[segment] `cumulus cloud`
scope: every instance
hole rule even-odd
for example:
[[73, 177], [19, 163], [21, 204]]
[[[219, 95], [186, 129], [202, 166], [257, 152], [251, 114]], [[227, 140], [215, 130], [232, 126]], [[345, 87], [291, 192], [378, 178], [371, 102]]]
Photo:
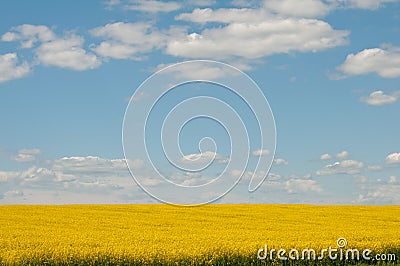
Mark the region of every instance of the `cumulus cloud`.
[[215, 161], [219, 163], [227, 163], [229, 159], [224, 156], [214, 152], [210, 151], [205, 151], [207, 152], [200, 153], [188, 154], [179, 159], [182, 163], [191, 164], [203, 164], [207, 162], [211, 162]]
[[16, 198], [21, 197], [25, 194], [21, 191], [19, 190], [10, 190], [12, 191], [8, 191], [3, 194], [3, 196], [5, 199]]
[[104, 1], [103, 4], [105, 5], [105, 9], [110, 10], [111, 10], [116, 6], [120, 5], [121, 3], [121, 1], [119, 0], [106, 0], [108, 1]]
[[332, 3], [338, 7], [363, 9], [371, 10], [375, 10], [383, 6], [385, 5], [383, 4], [390, 3], [399, 2], [399, 0], [334, 0]]
[[369, 96], [360, 98], [361, 102], [363, 102], [369, 105], [373, 105], [376, 106], [392, 104], [398, 101], [399, 95], [400, 97], [400, 92], [396, 92], [391, 94], [385, 94], [383, 91], [379, 90], [371, 93]]
[[128, 4], [124, 5], [124, 9], [137, 11], [153, 13], [166, 12], [170, 12], [175, 11], [181, 8], [181, 4], [177, 2], [173, 1], [169, 1], [165, 2], [163, 1], [149, 0], [133, 0], [128, 2]]
[[360, 173], [361, 169], [365, 166], [362, 162], [359, 162], [354, 160], [344, 160], [342, 161], [327, 165], [323, 168], [317, 171], [316, 174], [320, 176], [326, 175], [343, 174], [355, 174]]
[[[274, 173], [268, 173], [268, 175], [264, 182], [263, 186], [268, 187], [276, 191], [282, 191], [279, 193], [298, 194], [302, 194], [304, 195], [308, 193], [316, 192], [318, 193], [323, 192], [323, 189], [319, 183], [315, 179], [314, 181], [309, 173], [303, 176], [293, 175], [282, 175]], [[243, 175], [243, 179], [246, 181], [251, 179], [253, 177], [254, 173], [250, 171], [246, 171]], [[240, 172], [238, 169], [232, 172], [232, 176], [238, 176]], [[267, 174], [264, 172], [255, 174], [263, 177]]]
[[[286, 196], [289, 194], [305, 194], [314, 192], [317, 193], [323, 192], [323, 189], [319, 183], [315, 180], [313, 180], [309, 174], [303, 176], [293, 175], [288, 175], [284, 176], [274, 173], [269, 173], [263, 184], [264, 188], [267, 187], [276, 191], [280, 191], [280, 193], [287, 193]], [[249, 181], [255, 174], [258, 178], [262, 178], [266, 176], [266, 173], [264, 172], [255, 173], [251, 171], [245, 171], [242, 176], [242, 177], [245, 182], [241, 183], [247, 185], [247, 181]], [[242, 171], [238, 170], [233, 170], [230, 174], [234, 177], [239, 177]]]
[[344, 63], [336, 69], [342, 72], [344, 76], [361, 75], [375, 73], [384, 78], [393, 78], [400, 77], [400, 47], [385, 47], [383, 48], [378, 48], [366, 49], [356, 54], [351, 54], [347, 56]]
[[253, 178], [258, 179], [256, 180], [261, 180], [266, 177], [265, 182], [274, 182], [280, 180], [281, 180], [282, 177], [280, 175], [273, 173], [268, 173], [268, 174], [264, 171], [252, 172], [254, 171], [243, 171], [235, 169], [236, 170], [232, 170], [230, 174], [234, 177], [239, 177], [241, 173], [242, 175], [242, 179], [245, 181], [249, 181]]
[[229, 23], [226, 25], [213, 28], [207, 28], [198, 34], [194, 32], [186, 35], [184, 38], [176, 38], [169, 41], [165, 53], [175, 56], [189, 58], [208, 58], [225, 60], [235, 58], [241, 58], [249, 60], [257, 59], [274, 54], [296, 52], [314, 52], [343, 45], [347, 43], [348, 31], [335, 30], [327, 23], [323, 21], [314, 19], [294, 18], [284, 18], [277, 16], [273, 16], [265, 15], [265, 11], [256, 9], [219, 9], [215, 10], [209, 9], [198, 9], [190, 13], [181, 14], [176, 18], [198, 22], [212, 22]]
[[190, 13], [182, 13], [176, 16], [175, 19], [178, 20], [188, 21], [203, 24], [211, 22], [226, 23], [258, 23], [268, 18], [272, 20], [273, 16], [269, 12], [264, 9], [235, 8], [222, 8], [218, 9], [204, 8], [196, 8]]
[[[20, 174], [18, 171], [0, 171], [0, 183], [9, 183], [7, 184], [13, 183]], [[2, 186], [3, 188], [3, 185]]]
[[[280, 1], [270, 0], [255, 8], [196, 8], [190, 13], [184, 13], [177, 15], [174, 19], [189, 21], [202, 24], [198, 32], [189, 32], [188, 27], [180, 26], [171, 26], [167, 29], [156, 28], [154, 22], [140, 23], [117, 22], [94, 28], [90, 32], [93, 36], [101, 39], [100, 43], [94, 43], [89, 46], [94, 53], [87, 51], [84, 47], [84, 38], [73, 32], [65, 32], [61, 35], [57, 35], [52, 28], [42, 25], [33, 25], [25, 24], [13, 28], [2, 36], [3, 41], [19, 41], [21, 48], [30, 48], [34, 50], [36, 63], [81, 71], [98, 67], [102, 63], [98, 56], [105, 58], [140, 60], [145, 59], [147, 54], [155, 50], [159, 50], [169, 55], [186, 58], [205, 58], [225, 60], [236, 63], [242, 69], [249, 69], [249, 63], [274, 54], [298, 52], [315, 52], [347, 44], [349, 32], [344, 30], [335, 30], [327, 23], [321, 20], [309, 18], [327, 13], [327, 4], [317, 0], [304, 0], [298, 1], [288, 0]], [[150, 0], [121, 1], [113, 0], [106, 2], [107, 9], [118, 5], [128, 9], [151, 13], [158, 12], [168, 12], [180, 9], [184, 5], [211, 6], [216, 1], [204, 0], [184, 3]], [[300, 5], [308, 5], [307, 9], [297, 7]], [[21, 70], [27, 71], [27, 66], [23, 64]], [[208, 22], [220, 24], [216, 26]]]
[[[198, 61], [198, 62], [190, 64], [180, 64], [176, 65], [172, 68], [168, 68], [163, 71], [173, 76], [177, 79], [181, 79], [186, 78], [184, 79], [207, 80], [211, 80], [222, 77], [228, 77], [232, 75], [237, 75], [237, 72], [230, 71], [225, 67], [217, 65], [215, 66], [210, 66], [209, 62]], [[164, 64], [160, 64], [157, 66], [157, 70], [159, 70], [167, 67], [170, 65]], [[243, 65], [237, 66], [235, 67], [239, 67], [242, 69], [247, 67]]]
[[373, 179], [362, 176], [360, 177], [356, 177], [356, 184], [358, 184], [361, 190], [361, 192], [356, 202], [360, 203], [377, 204], [400, 204], [400, 182], [396, 176], [391, 176], [387, 179]]
[[400, 163], [400, 153], [391, 153], [393, 154], [389, 154], [386, 158], [385, 161], [387, 164], [391, 164]]
[[325, 15], [330, 11], [331, 7], [322, 1], [318, 0], [267, 0], [264, 2], [264, 6], [274, 12], [280, 15], [284, 15], [292, 17], [313, 18], [317, 17], [321, 17]]
[[264, 0], [264, 6], [280, 15], [294, 16], [301, 17], [322, 17], [326, 15], [330, 12], [337, 9], [358, 9], [375, 10], [380, 8], [389, 3], [399, 2], [399, 0], [326, 0], [281, 0]]
[[291, 194], [296, 193], [315, 192], [322, 192], [323, 190], [321, 186], [314, 180], [308, 179], [292, 179], [285, 182], [285, 190], [286, 188], [287, 192]]
[[26, 61], [21, 62], [23, 63], [18, 64], [18, 58], [16, 53], [6, 53], [8, 54], [0, 55], [0, 83], [3, 82], [10, 80], [17, 79], [23, 77], [27, 75], [31, 72], [31, 69], [29, 65]]
[[215, 5], [217, 1], [215, 0], [192, 0], [187, 3], [190, 4], [194, 6], [199, 6], [201, 7], [206, 6], [210, 6]]
[[[46, 167], [37, 166], [35, 165], [21, 171], [6, 171], [0, 172], [0, 199], [3, 194], [2, 202], [20, 202], [27, 197], [33, 202], [44, 202], [53, 196], [47, 194], [52, 194], [56, 193], [62, 195], [68, 194], [69, 198], [57, 197], [57, 201], [52, 203], [64, 203], [73, 201], [77, 198], [83, 199], [78, 195], [86, 195], [86, 200], [93, 202], [100, 202], [107, 197], [112, 198], [113, 202], [126, 202], [126, 199], [131, 199], [133, 193], [138, 193], [138, 189], [135, 185], [130, 175], [124, 159], [109, 159], [93, 156], [77, 156], [75, 157], [64, 157], [47, 163]], [[12, 191], [17, 191], [21, 192], [12, 199], [6, 193]], [[136, 168], [140, 169], [142, 165], [140, 161], [134, 161], [132, 165]], [[20, 150], [26, 153], [38, 153], [34, 150]], [[141, 198], [145, 197], [143, 192]]]
[[337, 153], [335, 157], [340, 159], [344, 159], [348, 157], [349, 156], [349, 152], [347, 151], [342, 151], [338, 153], [338, 155]]
[[380, 171], [384, 168], [382, 166], [378, 165], [371, 165], [367, 167], [367, 170], [370, 171]]
[[322, 154], [319, 159], [322, 160], [328, 160], [332, 158], [332, 156], [330, 154], [326, 153], [324, 154]]
[[278, 158], [274, 159], [273, 163], [276, 165], [288, 165], [288, 163], [285, 159], [281, 158]]
[[66, 32], [61, 36], [57, 36], [51, 29], [46, 26], [40, 25], [33, 25], [25, 24], [13, 28], [2, 36], [2, 41], [19, 41], [22, 48], [33, 48], [35, 54], [37, 63], [49, 66], [55, 66], [79, 71], [96, 68], [101, 65], [101, 61], [93, 54], [88, 52], [83, 48], [84, 38], [71, 32]]
[[[138, 60], [143, 59], [143, 54], [151, 51], [154, 49], [160, 49], [165, 44], [168, 34], [162, 32], [158, 29], [154, 28], [150, 23], [132, 23], [116, 22], [92, 29], [90, 32], [93, 36], [105, 39], [98, 45], [92, 45], [92, 50], [104, 57], [118, 59], [131, 59]], [[179, 35], [179, 29], [173, 28], [170, 33], [173, 34]]]
[[[61, 158], [46, 163], [45, 167], [35, 165], [21, 171], [0, 172], [0, 203], [7, 203], [77, 203], [87, 202], [91, 203], [122, 202], [145, 202], [147, 197], [134, 183], [129, 173], [124, 159], [108, 159], [95, 156], [74, 156]], [[303, 177], [293, 176], [283, 177], [279, 175], [270, 173], [266, 181], [266, 186], [293, 194], [303, 194], [307, 192], [318, 192], [322, 190], [317, 183], [311, 180], [309, 175]], [[210, 181], [213, 177], [196, 172], [180, 172], [169, 175], [170, 180], [181, 185], [190, 186], [204, 184]], [[133, 160], [132, 165], [139, 170], [134, 173], [142, 176], [142, 183], [151, 186], [157, 186], [161, 183], [158, 179], [147, 176], [141, 160]], [[39, 154], [40, 150], [32, 149], [30, 150], [21, 150], [20, 153]], [[255, 173], [247, 171], [243, 174], [243, 179], [249, 180]], [[237, 178], [242, 171], [236, 170], [230, 174]], [[193, 159], [199, 158], [198, 154], [193, 154], [188, 156]], [[264, 177], [266, 173], [260, 172], [255, 175]], [[211, 158], [212, 154], [206, 153]]]
[[35, 156], [28, 154], [19, 154], [15, 156], [12, 156], [11, 159], [18, 162], [30, 162], [35, 161]]
[[124, 159], [109, 159], [93, 156], [86, 156], [84, 157], [64, 157], [51, 162], [49, 167], [43, 167], [33, 166], [21, 172], [9, 172], [13, 173], [12, 178], [18, 178], [22, 180], [22, 184], [33, 184], [51, 189], [63, 187], [71, 187], [70, 182], [74, 183], [74, 186], [86, 185], [89, 183], [100, 184], [110, 181], [115, 178], [115, 182], [121, 181], [121, 177], [128, 177], [129, 182], [129, 173]]
[[164, 13], [176, 11], [184, 7], [188, 8], [189, 7], [200, 7], [211, 6], [216, 4], [216, 0], [197, 0], [175, 1], [143, 0], [109, 0], [104, 2], [105, 9], [109, 10], [113, 10], [115, 8], [121, 8], [127, 10], [136, 11], [149, 14]]
[[348, 152], [344, 150], [345, 151], [342, 151], [333, 156], [333, 155], [327, 153], [323, 154], [319, 157], [319, 160], [323, 161], [324, 160], [329, 160], [333, 158], [334, 157], [340, 159], [344, 159], [348, 157], [349, 157], [349, 152]]
[[233, 6], [240, 7], [256, 7], [260, 5], [260, 1], [256, 0], [231, 0], [230, 2]]
[[40, 63], [47, 66], [55, 66], [63, 68], [67, 68], [80, 71], [90, 69], [96, 68], [101, 65], [101, 61], [93, 54], [89, 53], [82, 48], [84, 41], [83, 37], [78, 36], [74, 34], [69, 35], [49, 42], [43, 43], [36, 49], [36, 54]]
[[33, 148], [35, 149], [22, 149], [17, 152], [21, 154], [25, 154], [36, 155], [41, 154], [41, 150], [37, 148]]
[[19, 162], [31, 162], [36, 160], [35, 154], [36, 155], [37, 155], [41, 153], [40, 149], [22, 149], [20, 150], [19, 150], [17, 155], [11, 157], [12, 160]]
[[[86, 156], [84, 157], [65, 157], [55, 160], [53, 164], [53, 170], [57, 171], [61, 171], [65, 173], [84, 174], [102, 174], [112, 173], [112, 175], [127, 175], [127, 165], [124, 159], [107, 159], [95, 156]], [[134, 166], [141, 167], [143, 163], [139, 161], [135, 161], [131, 164]]]
[[2, 37], [2, 41], [9, 42], [15, 41], [19, 41], [22, 48], [31, 48], [38, 42], [48, 42], [53, 40], [57, 38], [55, 34], [49, 27], [42, 25], [36, 25], [24, 24], [19, 26], [13, 27], [10, 32], [5, 33]]
[[[32, 25], [26, 24], [15, 27], [1, 36], [1, 40], [7, 42], [19, 42], [21, 48], [34, 50], [35, 58], [34, 63], [71, 69], [79, 71], [96, 68], [102, 63], [97, 55], [106, 58], [140, 60], [146, 58], [146, 54], [156, 49], [174, 57], [189, 58], [205, 58], [229, 61], [241, 65], [241, 69], [249, 69], [249, 63], [274, 54], [300, 52], [316, 52], [347, 44], [349, 31], [333, 29], [328, 23], [316, 18], [325, 16], [328, 12], [337, 8], [352, 8], [377, 9], [386, 3], [397, 2], [397, 0], [331, 0], [327, 1], [317, 0], [267, 0], [259, 2], [234, 0], [231, 4], [237, 7], [229, 8], [195, 8], [192, 12], [176, 15], [175, 20], [184, 20], [201, 24], [196, 31], [188, 31], [188, 26], [172, 26], [168, 29], [157, 28], [153, 22], [145, 23], [134, 23], [116, 22], [95, 28], [89, 32], [94, 36], [103, 39], [100, 43], [89, 45], [93, 52], [87, 50], [84, 46], [85, 39], [73, 32], [65, 32], [60, 35], [56, 34], [53, 28], [43, 25]], [[399, 63], [399, 47], [387, 47], [367, 49], [357, 54], [350, 54], [338, 70], [345, 75], [357, 75], [375, 72], [384, 77], [396, 77], [400, 76]], [[217, 2], [213, 0], [179, 1], [137, 0], [110, 0], [105, 2], [106, 8], [111, 9], [117, 6], [126, 9], [148, 13], [169, 12], [178, 10], [185, 6], [211, 6]], [[18, 63], [16, 55], [12, 53], [0, 56], [0, 82], [25, 76], [31, 71], [27, 62]], [[236, 6], [248, 6], [243, 9]]]
[[[196, 186], [203, 185], [209, 182], [215, 178], [216, 177], [212, 177], [204, 176], [198, 172], [178, 172], [171, 175], [169, 179], [176, 184], [178, 184], [184, 186]], [[158, 184], [159, 183], [155, 184], [158, 185]]]
[[269, 150], [265, 149], [258, 149], [260, 150], [256, 150], [252, 151], [252, 155], [255, 156], [262, 156], [269, 155], [272, 153]]

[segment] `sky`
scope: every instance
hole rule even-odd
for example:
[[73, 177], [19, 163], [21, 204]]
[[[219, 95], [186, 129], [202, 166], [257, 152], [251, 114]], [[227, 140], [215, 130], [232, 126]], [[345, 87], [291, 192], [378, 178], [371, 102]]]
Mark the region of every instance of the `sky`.
[[[191, 1], [121, 0], [71, 2], [67, 1], [18, 1], [4, 0], [0, 5], [0, 204], [141, 203], [156, 203], [160, 201], [144, 192], [143, 187], [166, 195], [172, 191], [158, 180], [153, 167], [170, 181], [188, 185], [204, 184], [224, 173], [239, 181], [235, 187], [215, 202], [220, 203], [301, 203], [324, 204], [400, 204], [400, 0], [301, 0], [229, 1], [195, 0]], [[146, 116], [139, 107], [145, 106], [152, 91], [142, 83], [157, 71], [170, 67], [175, 76], [184, 79], [221, 80], [219, 69], [224, 64], [230, 69], [235, 69], [256, 83], [267, 101], [262, 101], [264, 111], [253, 114], [246, 104], [228, 89], [213, 83], [199, 82], [178, 86], [165, 95], [148, 118], [147, 156], [123, 145], [122, 135], [125, 114], [133, 113], [128, 122], [134, 124]], [[200, 117], [182, 125], [180, 134], [167, 134], [165, 145], [177, 140], [182, 152], [175, 160], [196, 166], [210, 162], [213, 166], [198, 172], [171, 166], [163, 153], [162, 123], [168, 120], [168, 113], [187, 99], [202, 95], [213, 97], [229, 105], [231, 109], [214, 108], [214, 102], [184, 108], [185, 115], [191, 111], [213, 112], [227, 124]], [[243, 120], [251, 143], [241, 154], [249, 161], [245, 168], [230, 157], [236, 150], [228, 138], [240, 129], [236, 124], [228, 132], [225, 127], [231, 120], [226, 111], [233, 109]], [[257, 122], [268, 125], [271, 131], [270, 109], [276, 129], [276, 143], [269, 131], [267, 147], [260, 144]], [[251, 177], [265, 177], [272, 162], [267, 178], [256, 191], [249, 193], [248, 188]], [[173, 65], [188, 60], [211, 60], [223, 63], [204, 63], [191, 65], [183, 71]], [[132, 145], [142, 144], [139, 132], [129, 140]], [[190, 204], [192, 194], [183, 195]], [[133, 179], [127, 164], [140, 184]], [[260, 159], [260, 169], [254, 167]], [[245, 93], [257, 91], [249, 89]]]

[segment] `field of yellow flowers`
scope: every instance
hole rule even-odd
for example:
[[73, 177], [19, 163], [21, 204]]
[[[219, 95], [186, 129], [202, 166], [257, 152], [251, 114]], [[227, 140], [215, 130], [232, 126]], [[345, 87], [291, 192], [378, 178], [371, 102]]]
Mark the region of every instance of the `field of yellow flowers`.
[[256, 252], [266, 244], [272, 249], [311, 248], [317, 249], [335, 247], [337, 238], [345, 238], [350, 248], [368, 248], [376, 252], [391, 252], [400, 257], [400, 206], [326, 206], [300, 205], [224, 205], [216, 204], [197, 207], [179, 207], [160, 204], [150, 205], [76, 205], [54, 206], [0, 206], [0, 265], [153, 265], [260, 265], [282, 263], [275, 260], [259, 260]]

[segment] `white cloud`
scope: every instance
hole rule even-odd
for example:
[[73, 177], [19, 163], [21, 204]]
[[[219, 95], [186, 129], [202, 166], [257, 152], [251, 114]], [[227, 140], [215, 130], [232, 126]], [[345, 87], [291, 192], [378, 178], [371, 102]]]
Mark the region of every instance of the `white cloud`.
[[[134, 159], [132, 162], [129, 160], [127, 161], [132, 163], [129, 164], [129, 165], [132, 171], [132, 169], [133, 169], [137, 170], [143, 168], [144, 164], [144, 161], [140, 159]], [[123, 164], [125, 164], [125, 161], [123, 160], [119, 160], [122, 164], [122, 161], [124, 161]], [[114, 162], [116, 161], [115, 159]]]
[[216, 4], [218, 2], [215, 0], [189, 0], [188, 3], [189, 4], [193, 6], [202, 6], [200, 7], [207, 6], [211, 6]]
[[13, 191], [8, 191], [3, 194], [4, 198], [9, 199], [9, 198], [22, 197], [24, 195], [22, 191], [18, 190], [11, 190]]
[[51, 29], [46, 26], [42, 25], [36, 25], [24, 24], [19, 26], [13, 27], [11, 32], [5, 33], [2, 37], [2, 41], [10, 42], [13, 41], [19, 41], [22, 48], [31, 48], [38, 42], [47, 42], [56, 39], [56, 35]]
[[361, 101], [369, 105], [373, 105], [377, 106], [390, 104], [394, 103], [398, 100], [399, 96], [399, 92], [394, 93], [390, 95], [384, 93], [383, 91], [379, 90], [371, 93], [369, 96], [365, 97], [361, 97]]
[[[282, 176], [278, 174], [273, 173], [269, 173], [263, 185], [265, 189], [267, 186], [269, 189], [273, 189], [275, 191], [279, 191], [279, 193], [289, 193], [284, 196], [284, 201], [282, 197], [280, 201], [286, 202], [288, 194], [300, 194], [305, 195], [310, 193], [311, 194], [323, 192], [323, 189], [320, 184], [316, 181], [312, 179], [310, 173], [303, 176], [293, 175]], [[243, 172], [243, 180], [246, 181], [241, 183], [247, 185], [247, 181], [253, 177], [254, 173], [250, 171]], [[235, 177], [238, 177], [242, 171], [238, 170], [234, 170], [230, 173]], [[256, 173], [258, 178], [263, 178], [266, 174], [265, 172]]]
[[282, 179], [282, 176], [278, 174], [272, 173], [268, 173], [268, 175], [266, 181], [267, 182], [274, 182], [278, 181]]
[[37, 63], [49, 66], [55, 66], [63, 68], [67, 68], [80, 71], [95, 68], [101, 65], [101, 61], [93, 54], [88, 52], [83, 48], [84, 38], [73, 33], [66, 32], [62, 37], [58, 36], [50, 29], [47, 26], [39, 25], [40, 26], [25, 24], [12, 28], [12, 31], [5, 33], [2, 37], [2, 41], [19, 41], [22, 48], [34, 48]]
[[315, 192], [322, 192], [323, 190], [319, 184], [314, 180], [308, 179], [292, 179], [285, 182], [285, 190], [286, 188], [287, 192], [291, 194], [296, 193]]
[[[107, 159], [95, 156], [75, 156], [73, 157], [64, 157], [47, 163], [45, 167], [33, 166], [20, 172], [0, 172], [0, 203], [52, 203], [56, 204], [63, 203], [109, 203], [144, 202], [150, 198], [135, 185], [126, 166], [124, 159]], [[199, 173], [184, 172], [170, 174], [170, 179], [176, 183], [189, 186], [204, 184], [210, 181], [214, 176], [203, 175]], [[133, 160], [134, 168], [139, 170], [135, 171], [135, 175], [140, 176], [141, 183], [151, 186], [156, 186], [160, 185], [160, 180], [146, 175], [146, 171], [141, 160]], [[276, 183], [280, 177], [273, 179], [270, 174], [269, 180]], [[15, 197], [11, 197], [13, 191], [18, 191], [22, 193], [15, 193]], [[253, 173], [246, 173], [247, 178]], [[30, 153], [35, 153], [35, 150], [29, 150]], [[281, 186], [283, 190], [284, 182], [281, 182]], [[263, 176], [265, 173], [256, 173]], [[193, 155], [193, 159], [199, 156]], [[210, 153], [206, 154], [211, 157]], [[7, 197], [4, 195], [8, 192]]]
[[276, 165], [288, 165], [288, 163], [285, 159], [279, 158], [275, 158], [273, 163]]
[[[116, 22], [92, 29], [90, 33], [94, 36], [106, 39], [97, 46], [92, 45], [92, 50], [104, 57], [119, 59], [133, 59], [138, 60], [142, 59], [143, 53], [150, 52], [156, 48], [161, 48], [166, 41], [167, 35], [154, 28], [151, 24], [145, 23], [132, 23]], [[175, 34], [179, 34], [176, 31]]]
[[[233, 76], [237, 75], [237, 72], [221, 65], [215, 65], [211, 66], [209, 62], [205, 61], [197, 61], [196, 63], [186, 64], [180, 64], [173, 66], [175, 67], [165, 69], [163, 73], [168, 73], [177, 79], [200, 80], [211, 80], [222, 77], [226, 77]], [[160, 64], [157, 66], [157, 70], [159, 70], [167, 67], [170, 65], [164, 64]], [[240, 67], [245, 68], [242, 64]]]
[[31, 162], [36, 160], [35, 154], [36, 155], [37, 155], [41, 153], [40, 149], [23, 149], [19, 150], [17, 155], [16, 156], [12, 156], [11, 159], [18, 162]]
[[386, 158], [385, 161], [387, 164], [391, 164], [400, 163], [400, 153], [391, 153], [393, 154], [389, 154]]
[[205, 151], [207, 152], [200, 153], [188, 154], [179, 159], [182, 163], [191, 164], [203, 164], [207, 162], [213, 162], [214, 160], [219, 163], [227, 163], [229, 159], [224, 156], [214, 152], [210, 151]]
[[291, 17], [299, 17], [308, 18], [321, 17], [327, 14], [331, 10], [330, 6], [319, 0], [267, 0], [263, 3], [265, 7], [280, 15], [285, 15]]
[[269, 155], [271, 152], [269, 150], [265, 149], [258, 149], [260, 150], [256, 150], [252, 151], [252, 155], [255, 156], [262, 156]]
[[[260, 180], [266, 177], [265, 182], [273, 182], [279, 180], [281, 177], [279, 175], [272, 173], [268, 173], [268, 174], [264, 171], [252, 172], [254, 171], [246, 171], [244, 172], [243, 172], [242, 179], [245, 181], [249, 181], [253, 178]], [[239, 177], [239, 176], [242, 172], [241, 170], [236, 170], [238, 169], [231, 171], [231, 175], [234, 177]]]
[[339, 152], [337, 155], [336, 153], [336, 158], [343, 159], [347, 158], [349, 156], [349, 152], [346, 151], [343, 151]]
[[[335, 157], [339, 159], [344, 159], [348, 157], [349, 155], [350, 154], [346, 151], [342, 151], [338, 153], [334, 156]], [[320, 156], [319, 160], [323, 161], [324, 160], [328, 160], [333, 158], [333, 156], [331, 154], [325, 153]]]
[[359, 195], [357, 201], [358, 203], [381, 204], [396, 204], [396, 205], [400, 203], [400, 182], [398, 181], [396, 176], [390, 176], [388, 180], [376, 179], [371, 179], [364, 177], [357, 177], [356, 181], [359, 185], [362, 191]]
[[[261, 10], [237, 9], [221, 9], [214, 11], [210, 9], [204, 10], [196, 10], [191, 13], [179, 15], [178, 19], [211, 21], [226, 22], [230, 21], [228, 25], [214, 28], [206, 28], [200, 33], [191, 33], [182, 38], [176, 38], [169, 41], [165, 53], [175, 56], [189, 58], [206, 58], [226, 60], [229, 59], [240, 58], [249, 60], [256, 59], [275, 54], [297, 52], [314, 52], [346, 44], [348, 33], [347, 31], [334, 30], [329, 24], [321, 20], [309, 19], [285, 18], [263, 16]], [[251, 21], [245, 21], [251, 16]]]
[[[92, 156], [85, 157], [64, 157], [48, 163], [48, 167], [43, 167], [33, 166], [27, 169], [20, 171], [0, 172], [0, 181], [2, 184], [0, 188], [0, 202], [14, 203], [23, 201], [22, 194], [25, 199], [27, 195], [30, 202], [46, 202], [47, 197], [47, 204], [52, 196], [47, 195], [49, 193], [55, 193], [68, 194], [69, 198], [58, 197], [53, 203], [58, 203], [75, 202], [78, 197], [81, 201], [88, 200], [91, 202], [106, 202], [105, 197], [111, 197], [114, 202], [126, 202], [125, 198], [131, 198], [130, 194], [138, 192], [137, 187], [132, 180], [124, 159], [108, 159]], [[21, 193], [12, 199], [4, 196], [7, 191], [14, 191], [19, 190]], [[140, 161], [134, 161], [133, 165], [138, 168], [142, 166]], [[24, 150], [31, 153], [38, 152], [34, 150]], [[145, 197], [145, 193], [139, 192], [141, 197]], [[86, 197], [82, 200], [82, 193]], [[43, 199], [43, 194], [47, 196]]]
[[328, 160], [332, 158], [333, 157], [329, 154], [325, 153], [326, 154], [322, 154], [319, 159], [322, 160]]
[[16, 53], [6, 53], [8, 54], [0, 55], [0, 83], [3, 82], [14, 79], [17, 79], [25, 76], [29, 74], [31, 70], [29, 64], [25, 61], [18, 65], [18, 58]]
[[153, 13], [164, 12], [170, 12], [175, 11], [181, 8], [181, 4], [177, 2], [171, 1], [163, 2], [165, 1], [147, 0], [133, 0], [124, 6], [125, 9], [130, 10]]
[[353, 8], [375, 10], [383, 6], [384, 4], [389, 3], [399, 2], [399, 0], [335, 0], [332, 2], [338, 6], [338, 7]]
[[137, 52], [139, 51], [135, 48], [129, 45], [118, 43], [114, 43], [105, 41], [101, 43], [97, 46], [92, 48], [96, 53], [104, 57], [108, 57], [116, 59], [134, 59], [138, 60], [141, 58], [136, 56]]
[[399, 0], [264, 0], [264, 6], [280, 15], [295, 17], [305, 17], [309, 18], [318, 17], [322, 17], [326, 15], [330, 12], [336, 9], [363, 9], [374, 10], [378, 9], [382, 7], [387, 3], [399, 2]]
[[382, 166], [376, 165], [371, 165], [367, 167], [367, 170], [370, 171], [381, 171], [383, 169]]
[[216, 4], [216, 0], [197, 0], [175, 1], [170, 1], [148, 0], [109, 0], [105, 2], [104, 1], [105, 9], [112, 10], [117, 7], [121, 8], [125, 10], [131, 10], [136, 11], [153, 14], [153, 13], [170, 12], [178, 10], [184, 7], [188, 8], [193, 7], [200, 7], [211, 6]]
[[202, 176], [202, 174], [198, 172], [177, 172], [170, 176], [170, 180], [176, 184], [178, 184], [184, 186], [196, 186], [203, 185], [209, 182], [214, 179], [215, 179], [216, 176], [212, 177]]
[[133, 102], [137, 102], [146, 98], [150, 95], [142, 91], [139, 92], [137, 92], [133, 95], [135, 96], [131, 96], [127, 97], [127, 98], [128, 103], [131, 99]]
[[[105, 159], [100, 157], [94, 156], [87, 156], [83, 157], [65, 157], [58, 159], [54, 161], [52, 169], [56, 171], [80, 173], [103, 173], [112, 172], [114, 175], [122, 173], [125, 174], [127, 173], [127, 166], [124, 159]], [[132, 165], [137, 165], [139, 168], [142, 164], [138, 160], [138, 162], [134, 161]]]
[[366, 49], [356, 54], [351, 54], [347, 56], [345, 61], [342, 65], [337, 68], [340, 71], [346, 76], [357, 75], [361, 75], [373, 73], [376, 73], [380, 76], [386, 78], [393, 78], [400, 77], [400, 47], [389, 47], [387, 48], [378, 48]]
[[55, 66], [63, 68], [67, 68], [80, 71], [90, 69], [96, 68], [101, 65], [101, 61], [93, 54], [86, 52], [82, 47], [84, 41], [83, 37], [78, 36], [72, 33], [71, 35], [48, 42], [42, 43], [36, 50], [37, 57], [40, 63], [47, 66]]
[[231, 0], [231, 4], [234, 6], [241, 7], [256, 7], [260, 5], [260, 1], [258, 0]]
[[242, 173], [243, 171], [235, 169], [236, 170], [232, 170], [230, 174], [234, 177], [239, 177]]
[[28, 154], [19, 154], [15, 156], [12, 156], [11, 159], [18, 162], [30, 162], [35, 161], [35, 156]]
[[205, 9], [196, 8], [190, 13], [183, 13], [176, 16], [175, 19], [180, 20], [189, 21], [203, 24], [208, 22], [231, 23], [259, 23], [267, 19], [272, 19], [273, 17], [270, 13], [263, 9], [236, 8], [222, 8], [218, 9], [204, 8]]
[[20, 184], [22, 187], [39, 188], [37, 187], [44, 188], [49, 188], [56, 189], [60, 187], [61, 183], [57, 184], [56, 183], [57, 179], [56, 178], [56, 173], [49, 169], [35, 166], [33, 166], [28, 169], [22, 172], [21, 173], [19, 177], [21, 181]]
[[41, 150], [36, 148], [34, 149], [22, 149], [18, 151], [19, 154], [23, 154], [36, 155], [41, 154]]
[[121, 1], [119, 0], [107, 0], [109, 1], [105, 1], [102, 3], [106, 6], [105, 9], [110, 10], [111, 10], [116, 6], [120, 5], [121, 3]]
[[[7, 183], [9, 184], [14, 182], [17, 177], [18, 179], [18, 177], [20, 173], [16, 171], [0, 171], [0, 183]], [[3, 188], [3, 185], [2, 186]]]
[[344, 161], [336, 162], [333, 164], [326, 165], [325, 167], [317, 171], [316, 174], [321, 176], [324, 175], [345, 174], [355, 174], [360, 173], [361, 169], [365, 166], [362, 162], [360, 162], [353, 160], [342, 160]]

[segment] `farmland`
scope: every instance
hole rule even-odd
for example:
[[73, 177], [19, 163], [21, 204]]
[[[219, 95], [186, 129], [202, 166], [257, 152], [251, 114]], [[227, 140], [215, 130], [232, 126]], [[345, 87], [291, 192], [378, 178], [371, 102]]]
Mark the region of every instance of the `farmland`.
[[[26, 206], [22, 205], [10, 206], [0, 206], [0, 265], [11, 265], [47, 264], [54, 265], [137, 265], [142, 264], [153, 265], [235, 265], [250, 264], [259, 265], [282, 263], [277, 258], [261, 260], [257, 259], [257, 251], [267, 244], [269, 249], [297, 249], [312, 248], [316, 250], [331, 247], [337, 248], [337, 238], [346, 238], [348, 248], [370, 249], [375, 253], [389, 253], [397, 255], [397, 264], [400, 256], [400, 206], [325, 206], [303, 205], [223, 205], [216, 204], [197, 207], [180, 207], [158, 204], [148, 205], [90, 205]], [[318, 263], [310, 260], [302, 263]]]

